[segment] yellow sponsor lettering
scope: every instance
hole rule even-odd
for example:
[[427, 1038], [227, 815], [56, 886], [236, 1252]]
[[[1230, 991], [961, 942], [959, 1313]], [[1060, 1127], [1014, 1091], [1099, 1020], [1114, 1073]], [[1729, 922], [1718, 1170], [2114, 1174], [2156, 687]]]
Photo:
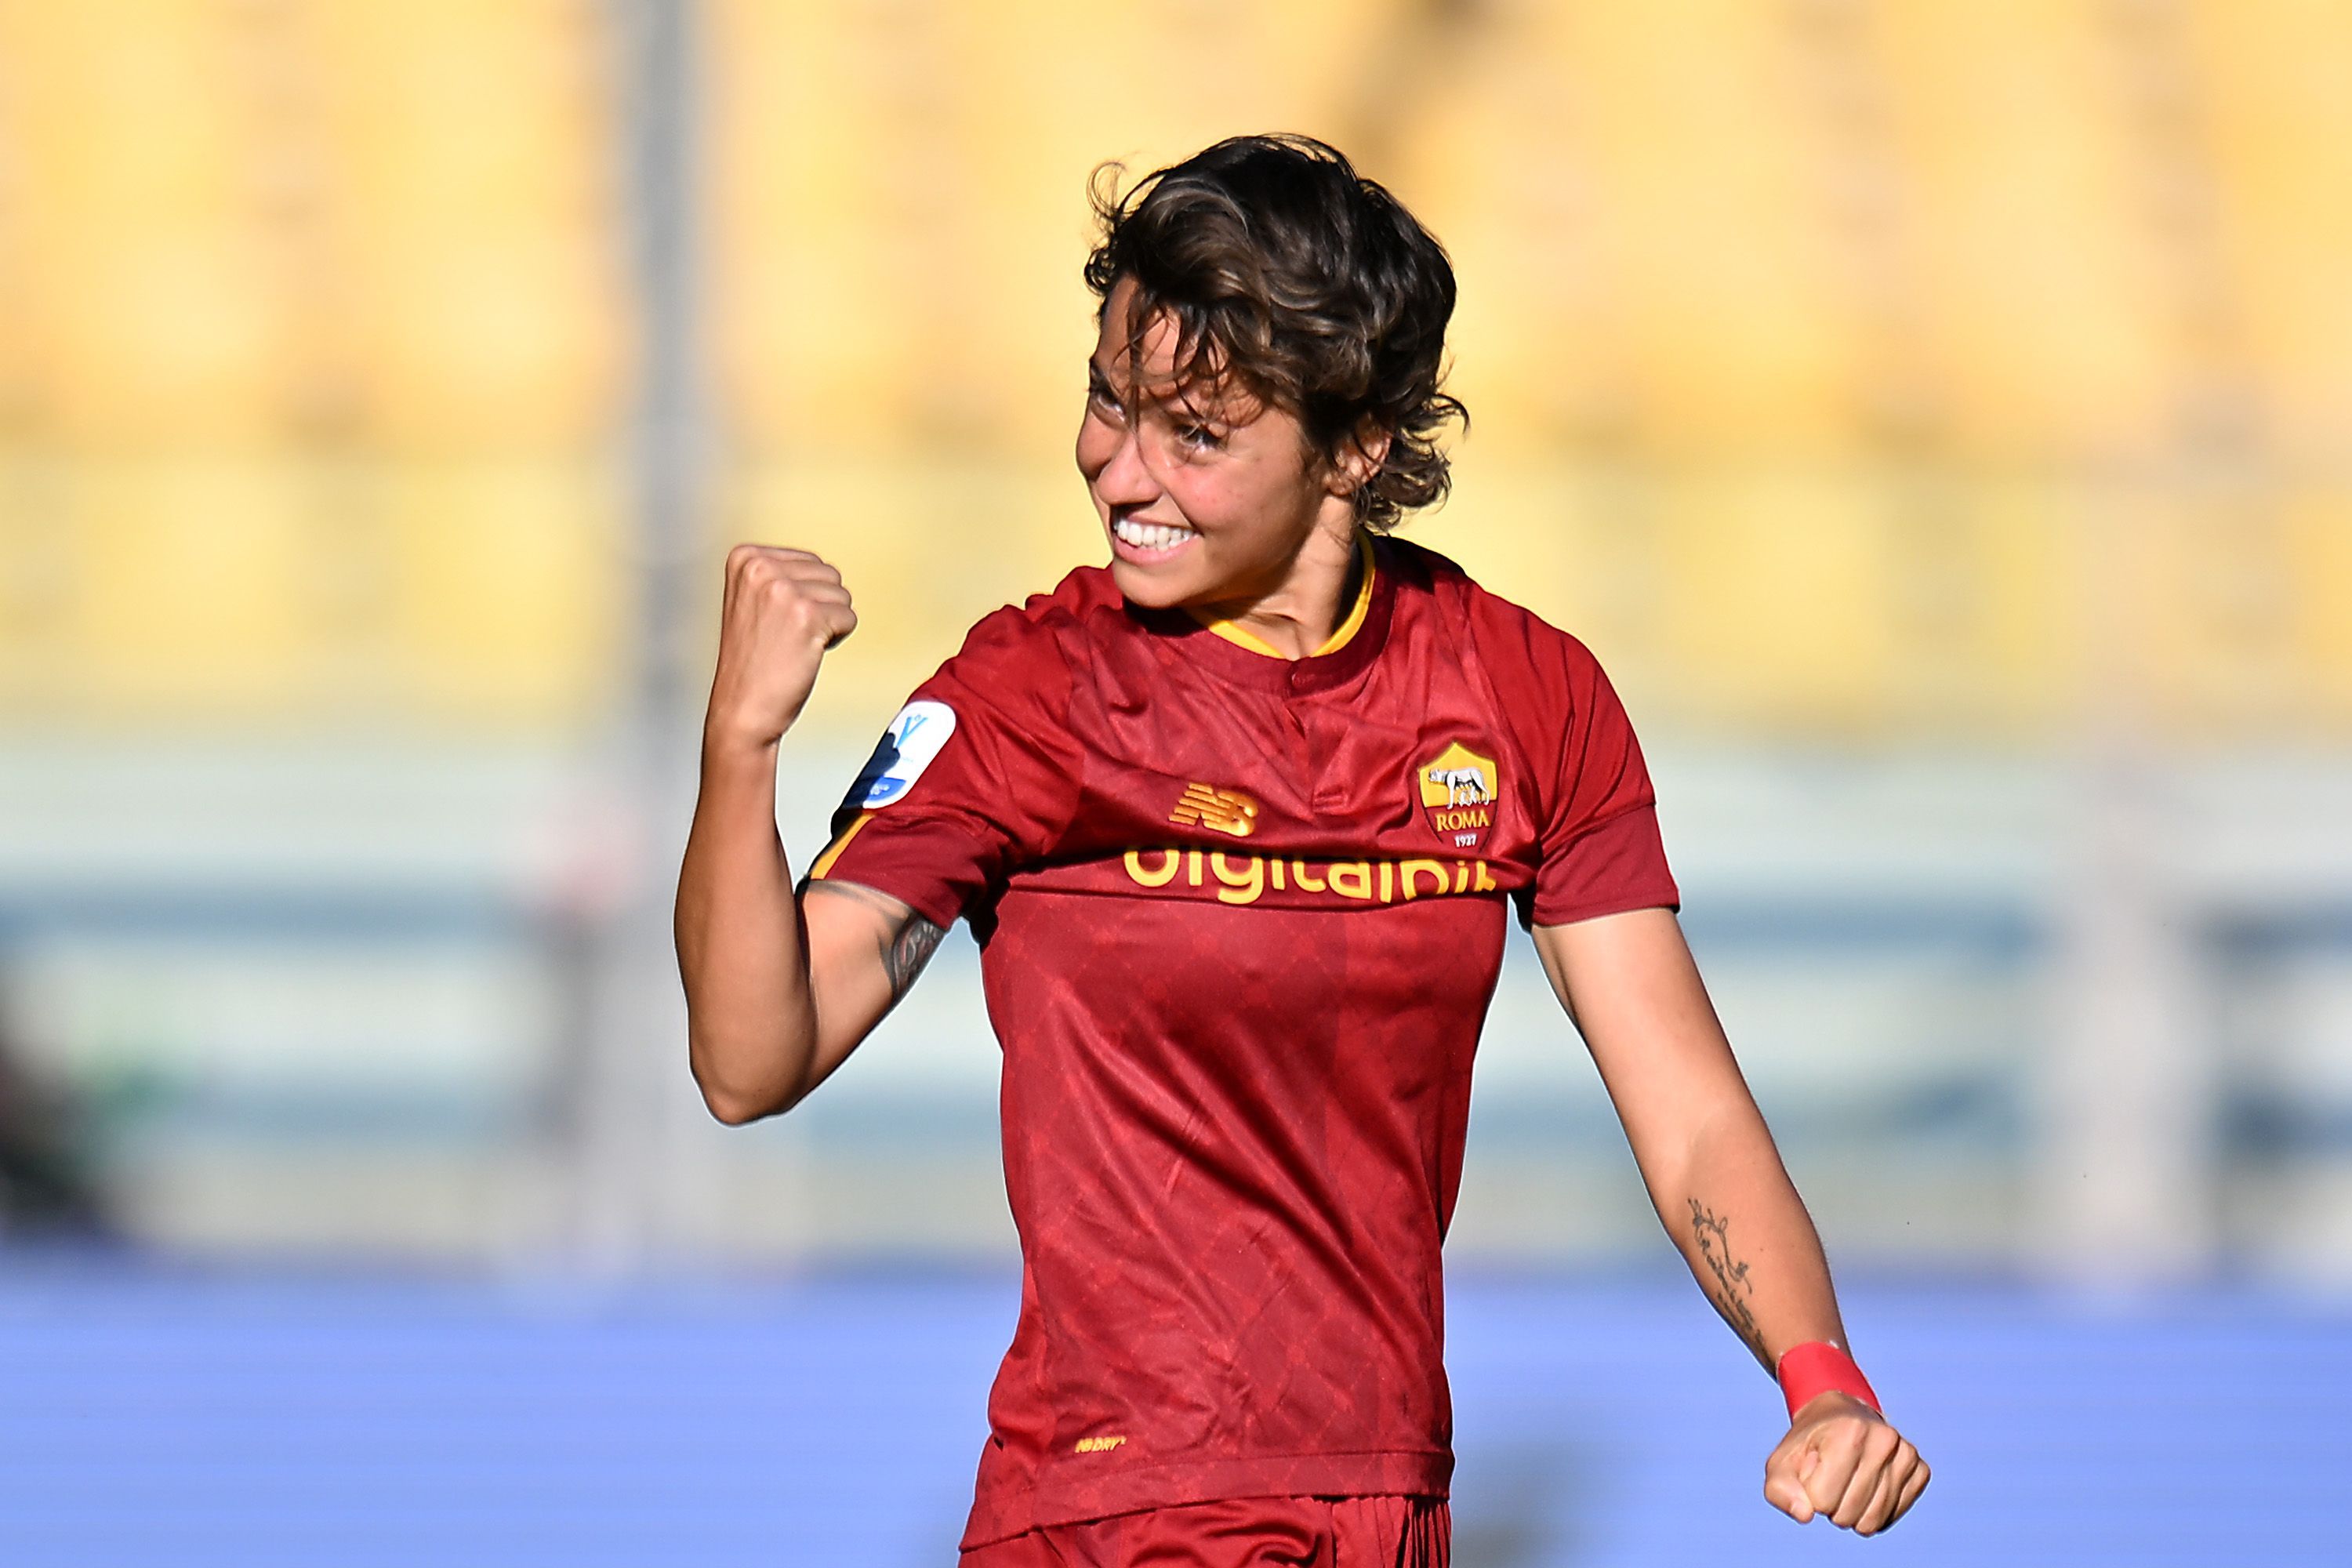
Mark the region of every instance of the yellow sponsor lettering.
[[1122, 1446], [1128, 1439], [1123, 1436], [1090, 1436], [1077, 1439], [1073, 1446], [1075, 1453], [1089, 1453], [1108, 1451]]
[[1124, 855], [1124, 863], [1129, 878], [1140, 886], [1154, 888], [1164, 886], [1174, 878], [1180, 864], [1180, 851], [1172, 847], [1159, 851], [1165, 858], [1157, 871], [1147, 871], [1144, 867], [1143, 850], [1130, 849]]
[[1261, 858], [1254, 855], [1238, 858], [1247, 876], [1228, 868], [1228, 856], [1222, 851], [1211, 853], [1210, 867], [1222, 885], [1214, 894], [1220, 901], [1230, 904], [1244, 905], [1255, 901], [1263, 893], [1265, 882], [1265, 863]]
[[1330, 894], [1351, 900], [1385, 903], [1452, 894], [1496, 892], [1501, 889], [1486, 861], [1454, 861], [1450, 872], [1446, 862], [1431, 858], [1323, 862], [1168, 847], [1129, 848], [1121, 856], [1125, 874], [1138, 887], [1160, 889], [1175, 883], [1181, 869], [1189, 887], [1209, 886], [1218, 901], [1237, 906], [1255, 903], [1264, 897], [1269, 881], [1277, 893], [1295, 887], [1303, 894]]
[[1441, 896], [1449, 890], [1449, 880], [1446, 870], [1442, 863], [1433, 859], [1414, 858], [1403, 861], [1398, 868], [1402, 897], [1409, 902], [1417, 897], [1415, 879], [1417, 876], [1425, 874], [1432, 878], [1434, 886], [1429, 890]]

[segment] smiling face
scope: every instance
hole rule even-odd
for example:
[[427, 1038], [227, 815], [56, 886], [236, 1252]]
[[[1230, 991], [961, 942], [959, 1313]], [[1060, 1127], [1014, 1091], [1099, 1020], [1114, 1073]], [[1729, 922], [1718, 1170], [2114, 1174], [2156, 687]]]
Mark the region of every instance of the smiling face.
[[1352, 467], [1319, 460], [1296, 416], [1251, 395], [1233, 379], [1205, 374], [1180, 386], [1175, 368], [1176, 327], [1164, 317], [1150, 323], [1136, 366], [1127, 363], [1135, 284], [1121, 278], [1105, 303], [1098, 342], [1089, 363], [1087, 403], [1075, 453], [1111, 543], [1113, 580], [1131, 602], [1150, 607], [1221, 608], [1250, 605], [1282, 595], [1300, 574], [1302, 560], [1337, 559], [1343, 572], [1353, 535]]

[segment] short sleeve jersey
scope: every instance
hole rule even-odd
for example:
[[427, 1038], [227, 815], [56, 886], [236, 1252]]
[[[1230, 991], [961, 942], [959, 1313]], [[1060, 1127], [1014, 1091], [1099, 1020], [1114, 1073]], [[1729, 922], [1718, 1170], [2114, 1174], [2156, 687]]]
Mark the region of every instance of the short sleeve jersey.
[[1425, 550], [1387, 539], [1369, 544], [1353, 611], [1324, 652], [1294, 662], [1241, 645], [1237, 631], [1128, 605], [1102, 568], [1076, 570], [1052, 593], [988, 616], [892, 723], [810, 874], [880, 889], [941, 926], [967, 917], [982, 944], [984, 995], [1001, 1047], [1004, 1173], [1024, 1263], [1019, 1322], [992, 1391], [967, 1548], [1055, 1523], [1228, 1497], [1445, 1492], [1452, 1468], [1450, 1401], [1444, 1371], [1440, 1250], [1458, 1187], [1474, 1049], [1499, 969], [1508, 900], [1523, 921], [1550, 925], [1676, 901], [1641, 752], [1616, 696], [1587, 648]]

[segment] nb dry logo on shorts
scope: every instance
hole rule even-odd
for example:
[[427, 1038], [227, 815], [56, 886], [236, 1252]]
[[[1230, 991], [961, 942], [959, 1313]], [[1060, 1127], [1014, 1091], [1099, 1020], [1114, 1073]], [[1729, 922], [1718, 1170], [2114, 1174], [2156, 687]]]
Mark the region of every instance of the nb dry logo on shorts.
[[1498, 770], [1494, 760], [1471, 752], [1457, 741], [1415, 768], [1419, 797], [1433, 830], [1455, 848], [1476, 848], [1492, 824], [1499, 792]]

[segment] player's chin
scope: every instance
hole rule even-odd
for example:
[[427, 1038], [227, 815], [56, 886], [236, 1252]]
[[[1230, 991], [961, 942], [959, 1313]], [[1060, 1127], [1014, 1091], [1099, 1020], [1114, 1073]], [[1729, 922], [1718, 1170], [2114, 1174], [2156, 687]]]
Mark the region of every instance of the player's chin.
[[1113, 538], [1110, 568], [1115, 584], [1129, 602], [1145, 608], [1164, 609], [1192, 602], [1201, 596], [1206, 584], [1202, 558], [1202, 542], [1196, 534], [1169, 551], [1139, 551]]

